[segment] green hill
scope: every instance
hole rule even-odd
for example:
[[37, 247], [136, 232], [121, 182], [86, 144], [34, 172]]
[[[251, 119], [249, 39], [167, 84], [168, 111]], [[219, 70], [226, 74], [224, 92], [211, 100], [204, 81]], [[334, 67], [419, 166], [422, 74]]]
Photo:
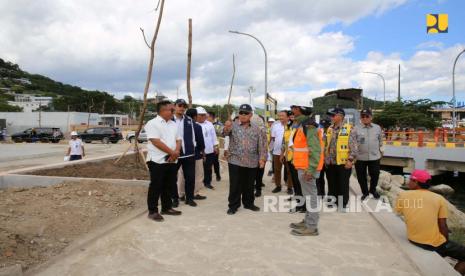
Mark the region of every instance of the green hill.
[[13, 94], [31, 94], [39, 96], [46, 96], [53, 97], [53, 105], [47, 109], [54, 111], [68, 111], [110, 113], [127, 113], [128, 106], [127, 101], [137, 101], [130, 97], [126, 97], [125, 100], [119, 100], [105, 91], [91, 91], [85, 90], [79, 87], [61, 83], [44, 76], [37, 74], [31, 74], [23, 70], [16, 64], [0, 59], [0, 111], [19, 111], [18, 108], [7, 105], [7, 100], [14, 100]]

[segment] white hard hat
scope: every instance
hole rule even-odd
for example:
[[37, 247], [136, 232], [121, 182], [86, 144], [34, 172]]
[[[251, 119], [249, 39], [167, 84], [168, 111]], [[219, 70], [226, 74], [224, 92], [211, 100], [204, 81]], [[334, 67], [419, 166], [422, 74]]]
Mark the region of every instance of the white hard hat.
[[275, 119], [271, 117], [269, 119], [268, 117], [268, 122], [275, 122]]
[[76, 131], [72, 131], [71, 134], [71, 136], [78, 136], [78, 133]]
[[205, 108], [201, 107], [197, 107], [196, 110], [197, 110], [197, 114], [200, 114], [198, 115], [203, 114], [207, 114], [207, 110], [206, 112]]

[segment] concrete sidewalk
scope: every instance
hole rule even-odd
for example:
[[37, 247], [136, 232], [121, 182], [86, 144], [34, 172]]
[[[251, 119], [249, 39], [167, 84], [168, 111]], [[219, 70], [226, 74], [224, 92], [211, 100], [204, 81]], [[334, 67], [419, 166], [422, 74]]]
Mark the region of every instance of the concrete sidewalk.
[[[230, 216], [226, 215], [228, 186], [225, 172], [224, 179], [221, 183], [214, 183], [217, 188], [213, 191], [203, 191], [209, 198], [204, 201], [198, 201], [199, 207], [193, 208], [182, 204], [179, 209], [183, 211], [183, 215], [179, 217], [165, 216], [165, 221], [161, 223], [150, 221], [145, 216], [139, 216], [99, 239], [83, 248], [79, 248], [60, 258], [39, 275], [230, 275], [420, 275], [415, 267], [374, 219], [367, 213], [325, 213], [321, 215], [320, 226], [320, 235], [316, 237], [297, 237], [290, 235], [289, 223], [303, 219], [303, 214], [252, 212], [241, 208], [236, 215]], [[265, 194], [269, 194], [274, 185], [266, 178]], [[262, 198], [256, 201], [257, 206], [263, 207]]]

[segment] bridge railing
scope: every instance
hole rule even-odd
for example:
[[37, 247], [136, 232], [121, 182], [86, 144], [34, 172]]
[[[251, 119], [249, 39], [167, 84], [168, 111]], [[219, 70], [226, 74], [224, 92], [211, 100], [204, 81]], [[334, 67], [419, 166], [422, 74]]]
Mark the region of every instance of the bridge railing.
[[424, 131], [420, 130], [416, 130], [408, 131], [410, 130], [400, 131], [384, 131], [385, 139], [385, 144], [389, 145], [400, 146], [423, 147], [448, 147], [452, 148], [459, 147], [464, 147], [465, 139], [465, 128], [460, 128], [456, 129], [455, 138], [454, 142], [453, 131], [450, 129], [438, 128], [433, 131], [426, 130]]

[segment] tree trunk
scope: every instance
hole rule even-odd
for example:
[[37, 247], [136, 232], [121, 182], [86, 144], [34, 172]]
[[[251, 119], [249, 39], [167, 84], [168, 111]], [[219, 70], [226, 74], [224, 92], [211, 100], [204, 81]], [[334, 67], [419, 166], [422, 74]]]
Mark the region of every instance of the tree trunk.
[[231, 120], [231, 108], [230, 104], [232, 92], [236, 69], [235, 64], [235, 56], [233, 53], [233, 72], [231, 81], [229, 94], [228, 99], [227, 106], [228, 112], [228, 116], [227, 120]]
[[192, 108], [192, 98], [190, 82], [191, 74], [191, 68], [192, 48], [192, 20], [190, 17], [189, 21], [189, 25], [188, 44], [188, 52], [187, 71], [187, 85], [186, 83], [187, 88], [187, 92], [188, 98], [189, 108]]

